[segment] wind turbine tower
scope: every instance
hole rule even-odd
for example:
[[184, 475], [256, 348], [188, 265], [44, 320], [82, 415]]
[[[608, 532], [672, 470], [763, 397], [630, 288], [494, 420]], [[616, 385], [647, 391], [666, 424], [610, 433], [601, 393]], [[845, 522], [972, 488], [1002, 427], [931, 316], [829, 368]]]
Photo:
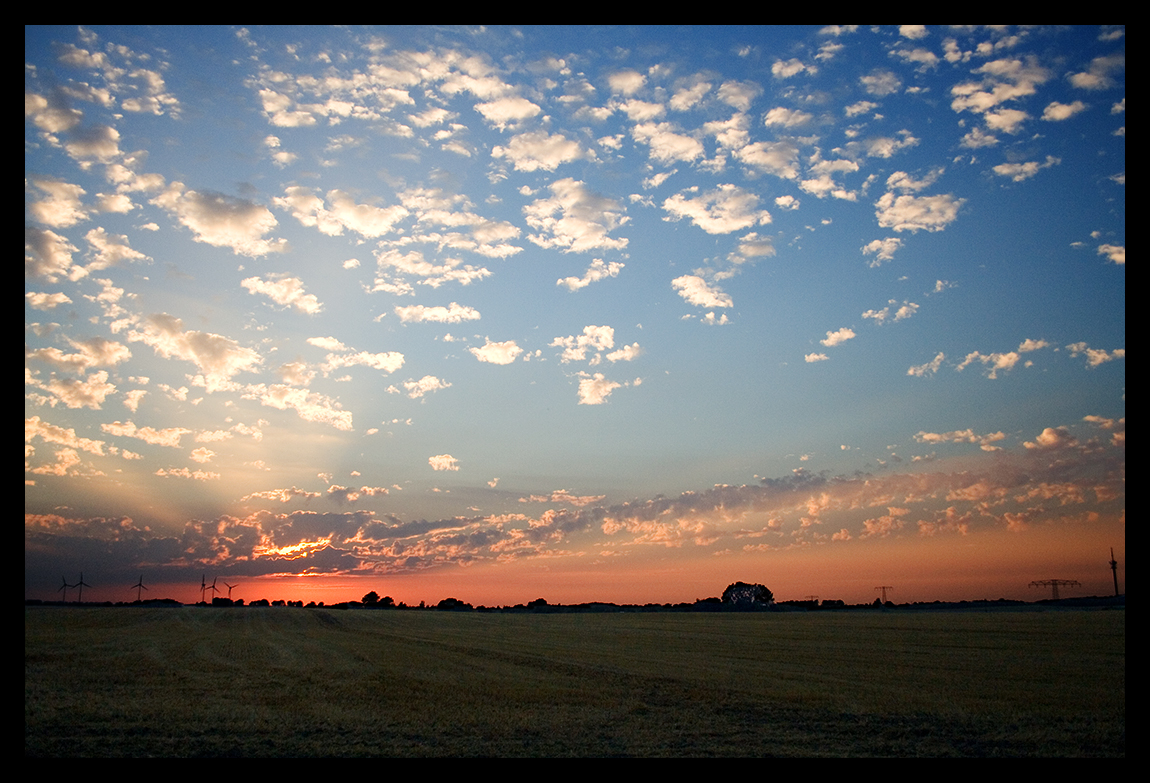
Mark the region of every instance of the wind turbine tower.
[[82, 604], [82, 591], [84, 586], [91, 587], [91, 586], [84, 582], [82, 571], [81, 573], [79, 582], [74, 586], [79, 588], [79, 593], [78, 602]]
[[1120, 596], [1117, 577], [1117, 566], [1118, 564], [1114, 557], [1113, 549], [1111, 546], [1111, 557], [1109, 564], [1112, 571], [1114, 584], [1115, 597]]
[[137, 603], [139, 603], [141, 599], [141, 590], [148, 589], [143, 585], [142, 578], [142, 573], [140, 578], [136, 585], [135, 585], [128, 589], [137, 589]]
[[58, 592], [63, 592], [63, 597], [62, 601], [66, 603], [67, 595], [67, 591], [70, 587], [74, 587], [76, 585], [70, 585], [66, 582], [66, 578], [62, 578], [63, 585], [58, 590]]

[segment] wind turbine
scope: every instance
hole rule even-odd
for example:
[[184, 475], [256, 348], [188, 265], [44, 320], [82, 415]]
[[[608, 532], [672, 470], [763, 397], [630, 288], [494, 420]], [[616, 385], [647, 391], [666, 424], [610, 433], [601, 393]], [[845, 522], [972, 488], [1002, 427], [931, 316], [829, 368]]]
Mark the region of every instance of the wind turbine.
[[207, 588], [206, 581], [206, 575], [202, 575], [201, 582], [201, 603], [206, 603], [204, 596], [205, 592]]
[[128, 589], [137, 589], [137, 602], [140, 602], [141, 592], [142, 589], [148, 589], [142, 582], [142, 573], [137, 584]]
[[82, 604], [82, 590], [84, 586], [91, 587], [91, 586], [84, 582], [82, 571], [81, 573], [79, 582], [74, 586], [79, 588], [79, 595], [78, 602]]
[[231, 600], [230, 595], [231, 597], [231, 591], [236, 587], [238, 587], [238, 585], [232, 585], [225, 582], [224, 584], [228, 589], [228, 599]]
[[76, 585], [70, 585], [66, 582], [66, 578], [62, 578], [62, 586], [58, 590], [58, 592], [63, 592], [63, 602], [67, 603], [66, 602], [67, 595], [67, 591], [70, 587], [74, 587]]
[[215, 586], [218, 577], [213, 579], [213, 583], [209, 586], [207, 588], [215, 593], [219, 593], [219, 589]]

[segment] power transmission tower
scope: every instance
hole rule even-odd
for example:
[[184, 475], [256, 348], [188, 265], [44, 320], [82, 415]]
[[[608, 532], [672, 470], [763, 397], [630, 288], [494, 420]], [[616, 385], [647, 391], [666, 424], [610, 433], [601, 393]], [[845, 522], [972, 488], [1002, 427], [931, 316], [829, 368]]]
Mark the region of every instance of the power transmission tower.
[[887, 604], [887, 599], [886, 590], [893, 590], [893, 586], [877, 586], [873, 589], [881, 591], [881, 600], [883, 605]]
[[1052, 588], [1052, 600], [1059, 600], [1059, 586], [1081, 586], [1079, 582], [1075, 580], [1049, 579], [1051, 580], [1039, 580], [1033, 581], [1028, 585], [1031, 587], [1044, 587], [1048, 586]]

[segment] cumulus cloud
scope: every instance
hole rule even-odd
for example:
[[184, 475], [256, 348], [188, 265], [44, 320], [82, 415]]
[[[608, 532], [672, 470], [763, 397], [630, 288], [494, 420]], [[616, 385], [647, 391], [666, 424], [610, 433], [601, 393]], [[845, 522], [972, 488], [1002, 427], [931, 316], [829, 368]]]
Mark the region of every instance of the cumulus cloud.
[[628, 243], [628, 239], [608, 237], [608, 233], [626, 223], [628, 219], [623, 213], [623, 209], [615, 200], [597, 194], [586, 188], [583, 182], [566, 177], [548, 186], [553, 196], [536, 200], [523, 208], [528, 224], [539, 233], [528, 236], [530, 241], [544, 248], [561, 248], [566, 252], [585, 252], [598, 249], [624, 249]]
[[182, 182], [173, 182], [153, 203], [167, 210], [183, 225], [193, 232], [195, 240], [219, 247], [229, 247], [237, 254], [257, 257], [286, 250], [287, 242], [283, 239], [265, 239], [264, 235], [272, 230], [278, 223], [269, 209], [250, 201], [217, 193], [186, 190]]
[[812, 74], [817, 73], [817, 67], [805, 65], [797, 58], [793, 58], [785, 61], [781, 60], [776, 60], [773, 64], [771, 70], [774, 77], [778, 79], [784, 79], [792, 77], [805, 71]]
[[181, 439], [185, 434], [190, 434], [192, 430], [179, 427], [156, 429], [149, 426], [140, 428], [130, 421], [126, 422], [115, 422], [102, 424], [100, 429], [114, 436], [135, 438], [150, 444], [163, 446], [171, 448], [179, 448]]
[[821, 361], [827, 361], [829, 358], [825, 353], [811, 353], [805, 355], [804, 358], [805, 362], [809, 363], [813, 363]]
[[767, 112], [763, 123], [768, 127], [776, 126], [786, 129], [800, 127], [809, 123], [813, 118], [812, 114], [795, 109], [791, 109], [784, 107], [776, 107]]
[[623, 385], [617, 382], [606, 379], [602, 373], [588, 374], [581, 371], [578, 391], [579, 405], [595, 405], [604, 404], [613, 391]]
[[433, 392], [451, 387], [452, 384], [434, 376], [430, 375], [426, 375], [418, 380], [409, 380], [404, 382], [403, 385], [411, 399], [418, 399]]
[[585, 327], [582, 334], [574, 336], [556, 337], [549, 345], [553, 347], [560, 347], [564, 349], [560, 359], [562, 363], [587, 360], [587, 351], [595, 352], [589, 363], [593, 365], [598, 364], [601, 360], [600, 352], [614, 347], [614, 329], [609, 326], [600, 326], [590, 325]]
[[433, 456], [428, 458], [428, 463], [434, 471], [459, 471], [459, 464], [458, 460], [449, 454], [442, 454]]
[[61, 292], [53, 293], [38, 293], [30, 292], [25, 294], [28, 304], [35, 309], [42, 310], [51, 310], [58, 306], [71, 303], [72, 301], [68, 296]]
[[886, 238], [873, 240], [862, 248], [863, 255], [876, 255], [875, 259], [868, 264], [872, 267], [877, 267], [886, 261], [892, 260], [895, 253], [902, 244], [901, 238]]
[[703, 144], [692, 136], [682, 134], [674, 123], [647, 123], [638, 124], [632, 128], [632, 135], [635, 140], [649, 145], [651, 159], [667, 164], [677, 161], [686, 162], [694, 161], [704, 154]]
[[1066, 120], [1083, 111], [1088, 107], [1081, 101], [1074, 101], [1069, 104], [1063, 104], [1056, 101], [1047, 105], [1043, 112], [1042, 119], [1046, 121], [1061, 121]]
[[427, 307], [422, 305], [406, 306], [396, 306], [395, 312], [403, 323], [435, 322], [446, 323], [458, 323], [469, 320], [477, 320], [481, 317], [479, 312], [473, 308], [463, 306], [453, 301], [446, 307], [441, 306]]
[[338, 236], [349, 230], [368, 238], [376, 238], [390, 233], [396, 224], [408, 216], [409, 212], [404, 206], [379, 207], [371, 204], [357, 203], [349, 193], [336, 189], [327, 192], [327, 202], [305, 187], [293, 186], [285, 189], [285, 196], [273, 200], [278, 207], [289, 210], [302, 225], [317, 228], [320, 232], [330, 236]]
[[938, 371], [945, 356], [943, 352], [939, 352], [931, 361], [924, 364], [908, 368], [907, 375], [914, 377], [925, 377], [933, 375]]
[[733, 307], [733, 301], [731, 297], [716, 286], [709, 285], [703, 278], [696, 275], [686, 275], [673, 279], [672, 285], [682, 298], [690, 304], [700, 307]]
[[493, 101], [475, 104], [474, 108], [491, 124], [501, 130], [505, 129], [509, 125], [513, 125], [536, 116], [542, 111], [538, 105], [522, 97], [505, 97]]
[[1097, 251], [1098, 255], [1104, 255], [1112, 262], [1118, 265], [1125, 265], [1125, 249], [1124, 245], [1103, 244], [1098, 246]]
[[953, 442], [954, 443], [978, 443], [983, 451], [1000, 451], [1000, 447], [992, 445], [1005, 439], [1005, 434], [1001, 431], [984, 435], [976, 435], [971, 428], [966, 430], [943, 433], [935, 433], [920, 431], [915, 436], [915, 440], [921, 443], [928, 443], [932, 444]]
[[488, 337], [483, 347], [472, 347], [468, 349], [479, 361], [493, 364], [506, 365], [514, 362], [523, 351], [514, 340], [499, 342], [492, 342]]
[[905, 300], [900, 304], [897, 300], [892, 299], [888, 301], [888, 305], [880, 310], [868, 310], [862, 313], [862, 317], [874, 320], [876, 324], [882, 324], [888, 320], [895, 322], [909, 318], [917, 312], [919, 305]]
[[[875, 203], [877, 220], [880, 226], [898, 231], [908, 230], [914, 232], [921, 230], [932, 232], [941, 231], [956, 219], [965, 199], [957, 198], [951, 194], [931, 196], [917, 196], [909, 195], [932, 184], [941, 172], [933, 172], [922, 180], [915, 180], [905, 172], [897, 171], [887, 179], [888, 191]], [[901, 190], [903, 195], [895, 194]]]
[[835, 331], [827, 331], [827, 337], [819, 342], [823, 345], [829, 347], [837, 346], [857, 336], [852, 329], [845, 327]]
[[233, 340], [217, 334], [193, 330], [185, 330], [181, 320], [167, 314], [155, 314], [144, 318], [137, 328], [130, 330], [127, 335], [129, 341], [144, 342], [165, 358], [177, 358], [194, 363], [204, 375], [204, 384], [209, 392], [227, 387], [232, 377], [241, 372], [253, 371], [263, 360], [255, 351], [241, 346]]
[[698, 188], [692, 188], [664, 200], [663, 207], [669, 214], [664, 220], [675, 221], [686, 217], [709, 234], [721, 234], [770, 223], [772, 219], [768, 211], [757, 209], [759, 201], [758, 195], [732, 184], [723, 184], [716, 189], [694, 196], [686, 195], [698, 193]]
[[1070, 74], [1069, 79], [1073, 86], [1080, 89], [1095, 90], [1107, 89], [1114, 86], [1113, 74], [1124, 69], [1125, 63], [1125, 54], [1095, 57], [1086, 71]]
[[877, 69], [871, 73], [863, 76], [859, 80], [867, 93], [881, 97], [896, 93], [901, 87], [901, 81], [893, 72], [881, 69]]
[[47, 196], [30, 204], [29, 210], [34, 218], [41, 223], [57, 228], [66, 228], [88, 219], [88, 212], [82, 205], [81, 196], [85, 195], [84, 189], [77, 185], [53, 179], [39, 178], [31, 180], [33, 185]]
[[1021, 163], [1005, 163], [994, 166], [993, 170], [996, 175], [1009, 177], [1015, 182], [1020, 182], [1036, 175], [1040, 170], [1060, 164], [1062, 159], [1048, 155], [1044, 163], [1040, 163], [1032, 161]]
[[608, 76], [608, 83], [612, 91], [625, 96], [629, 96], [639, 91], [646, 84], [646, 77], [642, 74], [634, 70], [624, 70], [613, 73]]
[[314, 314], [323, 309], [316, 296], [304, 292], [302, 281], [297, 277], [279, 276], [268, 280], [264, 280], [258, 277], [250, 277], [241, 281], [241, 285], [253, 294], [264, 294], [280, 305], [286, 307], [291, 307], [308, 314]]
[[594, 259], [582, 278], [572, 276], [557, 280], [557, 285], [566, 287], [573, 292], [586, 287], [592, 283], [610, 277], [616, 277], [625, 265], [621, 262], [612, 262], [606, 263], [601, 259]]
[[49, 230], [26, 227], [24, 231], [25, 235], [25, 274], [30, 277], [37, 277], [53, 283], [60, 277], [66, 277], [73, 264], [72, 255], [78, 249], [65, 238]]
[[1098, 349], [1090, 348], [1086, 342], [1078, 342], [1066, 346], [1072, 356], [1077, 357], [1081, 355], [1086, 356], [1089, 367], [1093, 368], [1113, 360], [1124, 359], [1125, 355], [1125, 349], [1116, 349], [1110, 352], [1103, 349]]
[[530, 172], [540, 170], [553, 171], [564, 163], [580, 159], [584, 154], [581, 145], [576, 141], [569, 139], [561, 133], [549, 134], [544, 130], [514, 135], [506, 147], [496, 145], [492, 150], [492, 158], [506, 158], [516, 170]]

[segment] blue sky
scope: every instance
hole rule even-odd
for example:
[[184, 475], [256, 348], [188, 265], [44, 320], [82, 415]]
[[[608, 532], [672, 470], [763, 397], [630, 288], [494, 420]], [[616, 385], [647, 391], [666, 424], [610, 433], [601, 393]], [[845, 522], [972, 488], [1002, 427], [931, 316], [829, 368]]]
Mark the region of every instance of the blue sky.
[[[25, 28], [26, 592], [55, 591], [60, 571], [185, 583], [206, 572], [273, 585], [372, 583], [435, 599], [445, 584], [491, 603], [525, 600], [691, 600], [737, 579], [765, 582], [779, 594], [827, 591], [867, 601], [871, 583], [897, 583], [902, 554], [924, 546], [959, 576], [924, 580], [909, 600], [980, 590], [1017, 593], [1052, 569], [1105, 590], [1107, 547], [1124, 548], [1125, 158], [1124, 27], [905, 26], [758, 28]], [[973, 578], [1006, 540], [1035, 553], [1011, 572]], [[833, 561], [818, 587], [809, 575]]]

